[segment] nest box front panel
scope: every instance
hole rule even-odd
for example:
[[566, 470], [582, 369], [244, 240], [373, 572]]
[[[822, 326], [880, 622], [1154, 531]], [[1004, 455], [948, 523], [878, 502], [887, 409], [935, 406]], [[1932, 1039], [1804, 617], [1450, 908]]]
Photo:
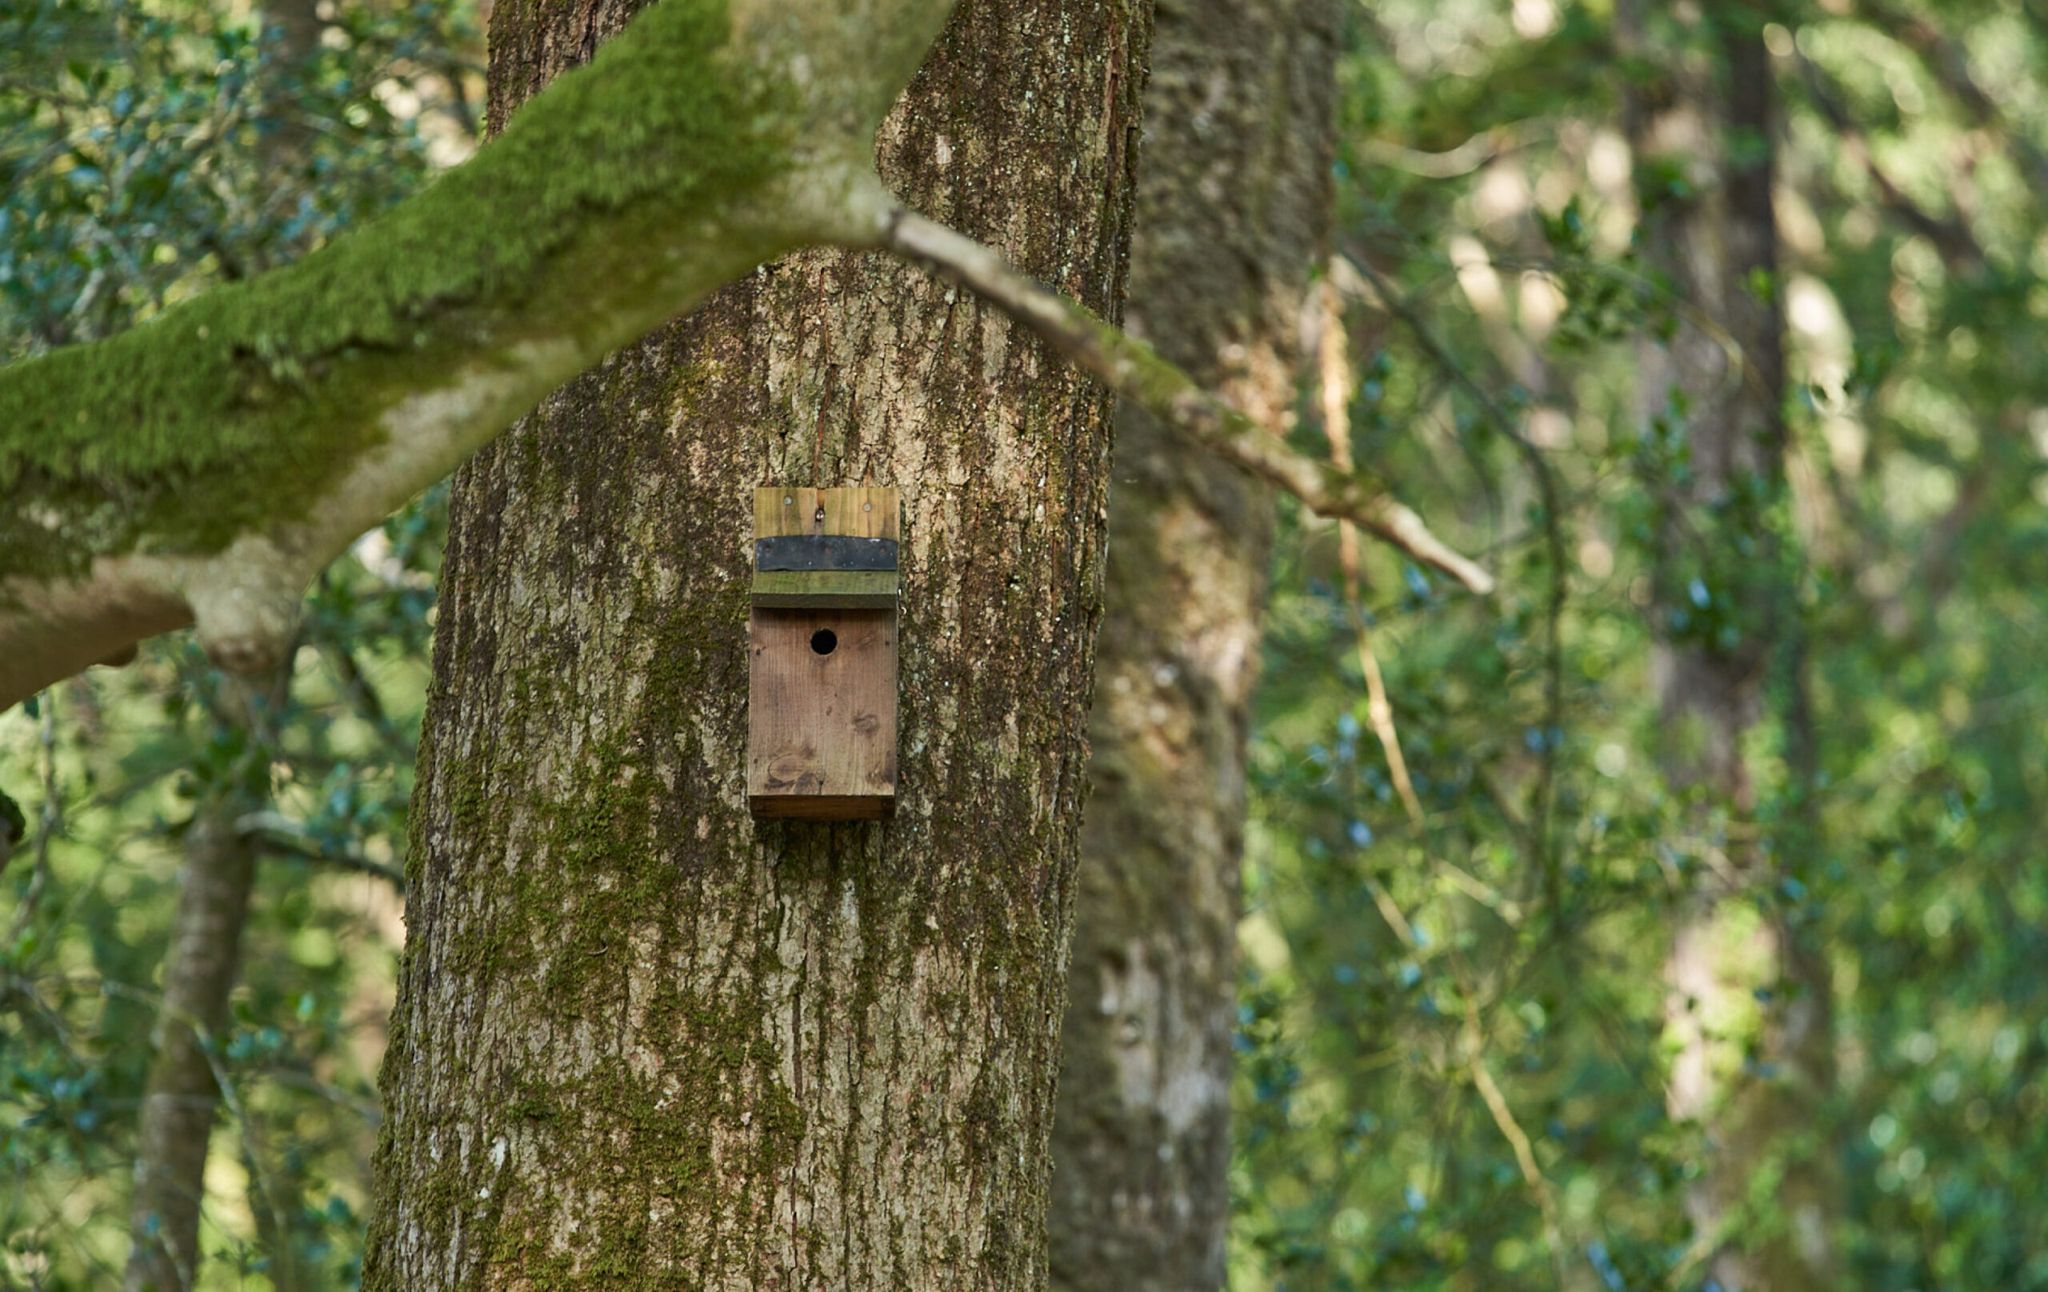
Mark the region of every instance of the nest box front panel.
[[749, 800], [755, 816], [823, 820], [877, 819], [893, 812], [897, 762], [897, 701], [898, 497], [894, 488], [780, 488], [755, 491], [755, 554], [749, 629]]

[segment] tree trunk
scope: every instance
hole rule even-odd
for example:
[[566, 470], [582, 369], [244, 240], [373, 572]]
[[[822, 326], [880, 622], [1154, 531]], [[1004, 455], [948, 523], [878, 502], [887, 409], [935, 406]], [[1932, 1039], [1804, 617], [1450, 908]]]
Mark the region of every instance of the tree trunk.
[[[1118, 413], [1105, 603], [1091, 731], [1093, 750], [1054, 1146], [1051, 1235], [1054, 1286], [1072, 1292], [1222, 1287], [1228, 1214], [1229, 1096], [1235, 996], [1234, 952], [1245, 807], [1245, 749], [1273, 519], [1270, 491], [1217, 458], [1198, 454], [1128, 405]], [[1295, 396], [1302, 302], [1327, 233], [1337, 15], [1330, 0], [1200, 0], [1159, 8], [1145, 103], [1127, 325], [1173, 362], [1263, 421], [1285, 419]]]
[[306, 180], [304, 172], [313, 136], [311, 124], [293, 107], [301, 81], [313, 71], [311, 61], [318, 52], [325, 25], [318, 12], [317, 0], [267, 0], [260, 13], [268, 40], [263, 70], [271, 78], [268, 129], [259, 134], [259, 152], [266, 170], [284, 180], [278, 186], [275, 216], [282, 225], [291, 213], [282, 203], [296, 201]]
[[204, 1192], [204, 1171], [220, 1092], [215, 1069], [237, 967], [255, 866], [256, 848], [235, 827], [243, 799], [224, 793], [203, 806], [187, 834], [178, 910], [166, 966], [152, 1061], [140, 1113], [134, 1188], [131, 1201], [131, 1245], [124, 1283], [129, 1292], [180, 1292], [195, 1285], [202, 1258], [198, 1235]]
[[[1674, 1118], [1698, 1125], [1706, 1138], [1705, 1169], [1686, 1200], [1709, 1275], [1726, 1291], [1834, 1289], [1832, 1174], [1814, 1121], [1818, 1103], [1833, 1081], [1828, 970], [1774, 895], [1785, 864], [1803, 859], [1797, 834], [1811, 758], [1796, 609], [1784, 538], [1784, 355], [1772, 186], [1776, 124], [1771, 73], [1757, 17], [1716, 13], [1711, 30], [1676, 18], [1657, 62], [1676, 71], [1632, 92], [1627, 113], [1646, 209], [1643, 243], [1670, 278], [1684, 311], [1668, 346], [1644, 354], [1644, 395], [1662, 514], [1652, 608], [1666, 776], [1688, 835], [1692, 880], [1667, 961], [1667, 1027], [1673, 1052], [1667, 1103]], [[1791, 780], [1774, 838], [1759, 838], [1756, 783], [1746, 747], [1774, 705]], [[1623, 34], [1639, 54], [1653, 48], [1640, 8], [1625, 9]]]
[[[567, 386], [458, 475], [415, 813], [409, 938], [383, 1081], [387, 1108], [364, 1284], [371, 1289], [479, 1287], [1030, 1288], [1043, 1284], [1048, 1153], [1100, 578], [1108, 425], [1105, 399], [992, 310], [919, 271], [880, 257], [812, 253], [770, 267]], [[1032, 273], [1106, 311], [1121, 298], [1134, 102], [1148, 24], [1143, 5], [1026, 0], [964, 5], [878, 140], [884, 176], [914, 205], [999, 246]], [[896, 817], [886, 824], [755, 823], [745, 801], [746, 594], [753, 487], [768, 483], [897, 485], [904, 503], [900, 769]], [[492, 120], [623, 25], [632, 0], [565, 6], [500, 0], [492, 29]]]

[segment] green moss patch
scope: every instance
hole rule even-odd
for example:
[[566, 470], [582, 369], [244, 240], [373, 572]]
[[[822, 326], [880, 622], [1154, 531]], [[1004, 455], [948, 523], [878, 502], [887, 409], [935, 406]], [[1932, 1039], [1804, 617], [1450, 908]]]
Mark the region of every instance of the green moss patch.
[[46, 576], [82, 569], [95, 555], [134, 550], [209, 552], [271, 518], [305, 510], [310, 488], [380, 440], [377, 415], [406, 395], [433, 388], [458, 365], [493, 356], [511, 363], [510, 345], [560, 316], [557, 328], [575, 331], [581, 299], [595, 288], [617, 295], [658, 272], [665, 248], [645, 243], [713, 198], [751, 189], [778, 169], [789, 129], [771, 108], [778, 98], [762, 77], [729, 57], [726, 0], [667, 0], [532, 102], [479, 156], [390, 213], [279, 272], [217, 289], [140, 327], [101, 342], [59, 350], [0, 371], [0, 573]]

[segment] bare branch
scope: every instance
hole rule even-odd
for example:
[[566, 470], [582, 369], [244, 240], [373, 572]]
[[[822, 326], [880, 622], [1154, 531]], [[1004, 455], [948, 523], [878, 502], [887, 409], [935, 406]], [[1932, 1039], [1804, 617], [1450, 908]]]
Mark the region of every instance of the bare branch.
[[1532, 1141], [1514, 1116], [1503, 1092], [1495, 1081], [1484, 1059], [1485, 1040], [1475, 1003], [1467, 997], [1463, 1038], [1470, 1077], [1498, 1131], [1510, 1146], [1527, 1187], [1537, 1201], [1542, 1218], [1547, 1250], [1551, 1257], [1560, 1289], [1583, 1286], [1584, 1276], [1567, 1267], [1569, 1245], [1565, 1242], [1554, 1192], [1535, 1157]]
[[[1425, 814], [1407, 766], [1382, 670], [1372, 643], [1372, 631], [1365, 603], [1363, 578], [1355, 526], [1339, 521], [1339, 564], [1345, 599], [1354, 621], [1356, 653], [1368, 693], [1368, 719], [1383, 751], [1391, 779], [1411, 823], [1419, 828], [1425, 825]], [[1337, 290], [1326, 278], [1321, 289], [1322, 318], [1317, 350], [1319, 383], [1324, 429], [1332, 461], [1341, 470], [1349, 470], [1353, 462], [1349, 408], [1355, 388], [1344, 316]]]
[[1439, 539], [1416, 513], [1372, 481], [1288, 449], [1282, 438], [1213, 396], [1147, 346], [1017, 272], [993, 250], [953, 230], [909, 211], [897, 210], [882, 234], [882, 245], [929, 266], [980, 295], [1015, 320], [1027, 326], [1069, 360], [1176, 431], [1292, 495], [1318, 515], [1352, 522], [1422, 563], [1442, 571], [1482, 596], [1494, 590], [1494, 579], [1486, 570]]
[[2024, 129], [2015, 128], [2004, 108], [1976, 77], [1965, 49], [1923, 14], [1908, 11], [1888, 0], [1864, 0], [1860, 8], [1874, 27], [1915, 52], [1929, 72], [1963, 110], [1973, 124], [1995, 134], [2037, 196], [2048, 198], [2048, 157]]
[[[1401, 322], [1432, 364], [1474, 401], [1488, 421], [1520, 454], [1536, 484], [1541, 503], [1549, 582], [1545, 635], [1545, 728], [1548, 733], [1561, 727], [1563, 707], [1562, 619], [1568, 592], [1562, 493], [1555, 470], [1518, 422], [1484, 386], [1458, 363], [1446, 345], [1437, 338], [1415, 306], [1362, 255], [1343, 260], [1375, 291], [1378, 305]], [[1532, 849], [1542, 864], [1554, 919], [1562, 911], [1559, 858], [1552, 827], [1555, 806], [1557, 742], [1545, 738], [1539, 758], [1534, 800], [1537, 809], [1530, 824]], [[1739, 346], [1733, 354], [1740, 362]]]
[[1363, 160], [1428, 179], [1450, 179], [1470, 174], [1528, 144], [1536, 132], [1523, 125], [1501, 125], [1479, 132], [1449, 150], [1432, 152], [1410, 148], [1389, 140], [1371, 139], [1360, 141], [1356, 146]]
[[1878, 161], [1865, 134], [1844, 105], [1834, 81], [1820, 65], [1802, 51], [1796, 54], [1797, 62], [1815, 106], [1832, 127], [1843, 148], [1861, 165], [1876, 191], [1881, 204], [1914, 232], [1928, 239], [1950, 269], [1968, 272], [1983, 265], [1986, 258], [1982, 245], [1963, 217], [1937, 215], [1914, 200]]
[[264, 848], [284, 853], [309, 861], [373, 876], [390, 883], [401, 897], [407, 890], [407, 879], [402, 870], [369, 857], [357, 850], [325, 845], [297, 822], [277, 811], [261, 811], [242, 815], [234, 824], [242, 839], [258, 841]]
[[650, 8], [586, 68], [558, 79], [471, 161], [383, 218], [300, 261], [169, 309], [144, 328], [0, 368], [0, 668], [0, 707], [96, 662], [122, 660], [139, 639], [190, 623], [216, 662], [246, 673], [272, 665], [292, 641], [304, 586], [358, 535], [497, 435], [555, 386], [764, 261], [807, 245], [889, 246], [952, 273], [1165, 423], [1332, 517], [1346, 519], [1482, 594], [1494, 580], [1374, 483], [1294, 452], [1138, 343], [1017, 275], [986, 249], [895, 209], [870, 164], [873, 133], [951, 8], [950, 0], [844, 0], [793, 7], [774, 0], [673, 0]]

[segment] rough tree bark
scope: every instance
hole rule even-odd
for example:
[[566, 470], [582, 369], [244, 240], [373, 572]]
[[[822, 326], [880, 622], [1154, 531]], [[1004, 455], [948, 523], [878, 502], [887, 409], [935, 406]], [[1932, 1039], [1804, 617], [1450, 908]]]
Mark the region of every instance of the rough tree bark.
[[[1633, 85], [1626, 110], [1645, 206], [1644, 246], [1672, 282], [1681, 314], [1668, 345], [1644, 349], [1643, 393], [1662, 511], [1652, 605], [1665, 772], [1697, 861], [1666, 963], [1667, 1027], [1673, 1054], [1667, 1103], [1674, 1118], [1699, 1125], [1707, 1139], [1705, 1171], [1687, 1195], [1699, 1257], [1721, 1288], [1796, 1292], [1839, 1287], [1833, 1251], [1834, 1184], [1814, 1129], [1817, 1104], [1834, 1080], [1827, 966], [1772, 895], [1787, 861], [1796, 860], [1799, 783], [1811, 773], [1811, 736], [1799, 668], [1799, 635], [1783, 534], [1784, 362], [1772, 187], [1776, 123], [1772, 77], [1757, 15], [1729, 11], [1704, 22], [1694, 10], [1651, 27], [1639, 0], [1623, 8], [1621, 33], [1634, 56], [1656, 50], [1661, 71]], [[1752, 744], [1774, 703], [1792, 778], [1787, 825], [1767, 836], [1759, 829]]]
[[[770, 267], [570, 384], [459, 475], [416, 808], [409, 939], [384, 1080], [387, 1106], [366, 1287], [1030, 1288], [1043, 1283], [1048, 1149], [1099, 585], [1108, 429], [1104, 397], [994, 310], [922, 272], [876, 256], [809, 254]], [[1029, 0], [965, 5], [878, 140], [883, 176], [918, 206], [997, 243], [1029, 271], [1105, 311], [1121, 297], [1131, 138], [1147, 6]], [[894, 821], [869, 825], [755, 824], [744, 792], [746, 569], [754, 485], [894, 483], [904, 500], [900, 792]], [[493, 123], [549, 76], [583, 59], [631, 13], [633, 0], [571, 6], [500, 0], [492, 28]]]
[[[1223, 1286], [1228, 1210], [1229, 1092], [1235, 999], [1235, 939], [1245, 807], [1245, 749], [1273, 519], [1270, 489], [1218, 460], [1192, 455], [1149, 415], [1127, 404], [1119, 410], [1110, 509], [1110, 550], [1091, 734], [1090, 782], [1054, 1142], [1052, 1283], [1070, 1292], [1182, 1292]], [[1327, 232], [1337, 14], [1332, 0], [1195, 0], [1159, 8], [1145, 99], [1127, 329], [1261, 423], [1282, 426], [1294, 404], [1303, 300]]]

